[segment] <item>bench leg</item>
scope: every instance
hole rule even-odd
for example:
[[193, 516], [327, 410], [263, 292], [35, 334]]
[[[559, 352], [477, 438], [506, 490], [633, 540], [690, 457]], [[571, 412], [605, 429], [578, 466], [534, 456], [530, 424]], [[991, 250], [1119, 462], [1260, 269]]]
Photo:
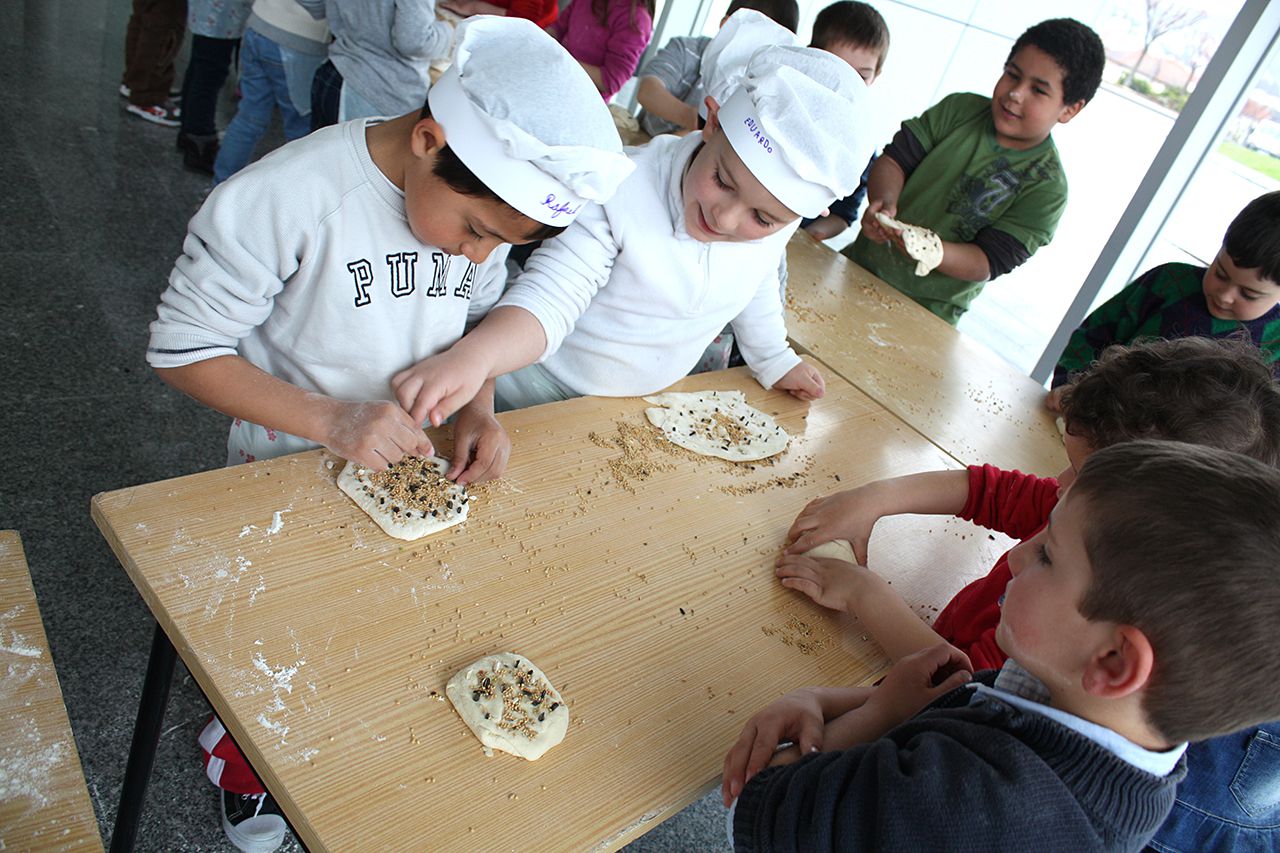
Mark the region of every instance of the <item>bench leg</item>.
[[153, 766], [176, 663], [176, 650], [158, 623], [155, 629], [132, 741], [123, 781], [120, 800], [110, 846], [111, 853], [125, 853], [134, 849], [134, 844], [147, 786]]

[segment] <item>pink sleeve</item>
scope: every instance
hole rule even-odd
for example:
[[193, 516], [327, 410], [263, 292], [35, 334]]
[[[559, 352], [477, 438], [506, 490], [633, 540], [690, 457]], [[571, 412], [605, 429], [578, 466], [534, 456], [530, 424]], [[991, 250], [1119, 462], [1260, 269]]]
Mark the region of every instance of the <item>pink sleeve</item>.
[[1017, 471], [1007, 472], [990, 465], [968, 467], [970, 484], [967, 502], [959, 517], [1018, 539], [1023, 539], [1035, 534], [1045, 523], [1057, 501], [1058, 484], [1056, 479], [1038, 477]]
[[638, 1], [633, 11], [628, 0], [612, 0], [608, 12], [608, 34], [605, 47], [604, 59], [600, 67], [603, 86], [602, 96], [607, 100], [619, 90], [635, 72], [640, 58], [652, 36], [652, 20], [646, 9]]

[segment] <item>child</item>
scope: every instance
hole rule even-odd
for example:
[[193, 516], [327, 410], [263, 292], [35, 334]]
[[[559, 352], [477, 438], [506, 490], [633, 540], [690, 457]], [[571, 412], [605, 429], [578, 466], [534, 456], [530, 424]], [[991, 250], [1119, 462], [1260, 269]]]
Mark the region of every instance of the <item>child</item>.
[[[379, 470], [406, 454], [432, 452], [419, 423], [393, 402], [390, 375], [451, 344], [495, 302], [505, 281], [505, 245], [554, 235], [589, 201], [604, 201], [630, 171], [610, 115], [579, 66], [549, 36], [524, 19], [490, 17], [467, 20], [458, 29], [457, 58], [419, 111], [384, 122], [358, 120], [311, 134], [272, 153], [215, 189], [195, 218], [152, 327], [147, 359], [165, 381], [234, 419], [227, 446], [230, 464], [324, 445], [346, 458]], [[223, 825], [233, 842], [275, 848], [284, 834], [283, 820], [266, 812], [262, 787], [215, 720], [202, 736], [210, 777], [223, 788]], [[448, 476], [462, 483], [501, 475], [510, 443], [491, 411], [491, 386], [460, 413], [454, 425], [455, 450]], [[531, 65], [511, 64], [517, 54]]]
[[127, 25], [125, 41], [125, 65], [118, 93], [126, 100], [125, 107], [127, 112], [147, 121], [167, 127], [178, 127], [181, 122], [181, 108], [172, 98], [175, 73], [174, 62], [182, 46], [186, 22], [186, 0], [133, 0], [131, 14]]
[[1209, 268], [1170, 262], [1151, 269], [1091, 313], [1072, 335], [1057, 365], [1046, 405], [1057, 412], [1058, 400], [1071, 372], [1086, 368], [1104, 348], [1114, 343], [1128, 343], [1140, 338], [1201, 336], [1222, 337], [1244, 331], [1266, 354], [1274, 369], [1280, 370], [1280, 252], [1280, 190], [1257, 197], [1228, 226], [1223, 245]]
[[558, 16], [559, 8], [556, 0], [500, 0], [496, 3], [490, 3], [485, 0], [449, 0], [449, 2], [440, 2], [440, 8], [464, 18], [480, 14], [526, 18], [532, 21], [541, 28], [545, 29], [554, 24]]
[[228, 76], [234, 52], [238, 49], [251, 8], [251, 0], [188, 0], [188, 27], [192, 34], [190, 56], [182, 84], [182, 107], [176, 147], [182, 153], [184, 166], [194, 171], [211, 174], [219, 146], [216, 122], [218, 96]]
[[[888, 27], [881, 14], [868, 4], [851, 0], [838, 0], [820, 11], [814, 21], [811, 46], [831, 52], [847, 62], [869, 87], [878, 79], [882, 71], [890, 43]], [[861, 176], [859, 184], [852, 194], [833, 203], [828, 214], [802, 223], [802, 228], [817, 240], [826, 240], [841, 233], [858, 218], [858, 210], [865, 196], [870, 173], [877, 156], [873, 154]]]
[[[1050, 133], [1055, 125], [1072, 120], [1097, 91], [1105, 60], [1101, 39], [1087, 27], [1071, 19], [1054, 19], [1032, 26], [1016, 40], [991, 98], [970, 94], [951, 94], [921, 115], [904, 123], [873, 168], [868, 183], [868, 206], [859, 236], [843, 253], [954, 326], [987, 281], [1016, 268], [1050, 240], [1066, 203], [1066, 179]], [[874, 214], [881, 213], [934, 230], [943, 241], [944, 257], [936, 270], [921, 278], [914, 274], [915, 263], [902, 248], [901, 235], [884, 230]]]
[[588, 73], [603, 99], [607, 101], [616, 94], [633, 74], [653, 32], [654, 0], [571, 0], [549, 30]]
[[255, 0], [242, 39], [239, 82], [242, 96], [235, 116], [226, 129], [213, 164], [214, 186], [222, 182], [249, 163], [256, 146], [268, 129], [275, 107], [279, 108], [286, 142], [300, 138], [310, 132], [310, 87], [316, 70], [325, 59], [328, 34], [325, 22], [315, 20], [293, 0]]
[[[699, 108], [703, 103], [705, 95], [701, 81], [702, 55], [711, 40], [710, 36], [677, 36], [670, 39], [641, 69], [637, 96], [641, 109], [639, 124], [650, 137], [668, 133], [683, 133], [699, 129]], [[732, 0], [720, 23], [722, 27], [739, 9], [756, 10], [795, 34], [798, 27], [799, 13], [796, 0]]]
[[454, 27], [436, 17], [434, 0], [406, 3], [396, 0], [297, 0], [315, 19], [326, 18], [334, 39], [328, 47], [328, 59], [317, 69], [311, 86], [312, 130], [360, 117], [401, 115], [422, 105], [430, 86], [430, 63], [447, 56], [455, 41]]
[[657, 392], [686, 375], [715, 336], [731, 318], [744, 355], [758, 381], [810, 400], [823, 394], [822, 376], [788, 346], [777, 280], [778, 263], [801, 215], [814, 215], [853, 187], [849, 178], [866, 159], [867, 147], [847, 130], [854, 126], [866, 90], [847, 65], [828, 53], [806, 48], [770, 46], [755, 52], [742, 85], [722, 107], [711, 101], [706, 129], [692, 137], [662, 136], [632, 154], [638, 168], [608, 204], [588, 208], [565, 234], [534, 251], [524, 272], [485, 321], [448, 352], [395, 377], [398, 398], [409, 411], [438, 421], [474, 394], [485, 379], [541, 361], [501, 380], [500, 406], [515, 408], [581, 395], [632, 396]]
[[[997, 635], [1010, 663], [935, 698], [964, 677], [964, 656], [942, 644], [900, 661], [877, 689], [790, 695], [754, 717], [725, 761], [724, 788], [736, 850], [924, 850], [945, 844], [977, 850], [1140, 850], [1174, 804], [1176, 786], [1186, 772], [1185, 743], [1220, 736], [1280, 715], [1280, 634], [1274, 630], [1280, 599], [1280, 470], [1220, 449], [1163, 441], [1137, 441], [1100, 450], [1088, 460], [1041, 532], [1015, 548]], [[783, 754], [775, 767], [756, 773], [783, 738], [814, 754], [795, 762], [799, 750]]]
[[[1185, 338], [1110, 349], [1064, 393], [1065, 443], [1071, 466], [1056, 480], [1000, 470], [990, 466], [922, 474], [878, 482], [810, 503], [789, 531], [790, 544], [777, 569], [784, 585], [806, 593], [819, 603], [855, 612], [895, 660], [944, 639], [966, 654], [978, 668], [998, 668], [1006, 658], [996, 639], [1001, 597], [1010, 578], [1009, 553], [999, 559], [989, 575], [966, 586], [941, 612], [930, 630], [886, 583], [866, 568], [867, 541], [877, 518], [901, 512], [953, 514], [1022, 539], [1039, 531], [1077, 470], [1092, 451], [1137, 438], [1170, 439], [1214, 446], [1245, 454], [1269, 465], [1280, 466], [1280, 393], [1259, 350], [1243, 341]], [[1213, 824], [1205, 815], [1217, 813], [1214, 792], [1227, 786], [1202, 777], [1200, 764], [1193, 764], [1190, 778], [1180, 787], [1180, 805], [1195, 802], [1201, 832]], [[860, 565], [806, 558], [802, 552], [829, 538], [849, 538]], [[1217, 738], [1195, 749], [1222, 758], [1233, 756], [1238, 767], [1244, 744]], [[1247, 815], [1232, 815], [1228, 823], [1237, 827], [1250, 820]], [[1257, 773], [1253, 784], [1263, 785], [1263, 774]]]

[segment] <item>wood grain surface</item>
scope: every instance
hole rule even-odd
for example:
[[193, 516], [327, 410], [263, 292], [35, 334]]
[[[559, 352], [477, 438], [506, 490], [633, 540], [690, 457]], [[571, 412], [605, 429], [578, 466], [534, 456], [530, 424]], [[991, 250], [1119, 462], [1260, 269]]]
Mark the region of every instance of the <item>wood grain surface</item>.
[[[810, 405], [759, 387], [742, 368], [687, 378], [676, 390], [742, 388], [750, 402], [775, 416], [794, 439], [774, 465], [741, 466], [635, 440], [624, 450], [625, 435], [653, 438], [640, 399], [584, 398], [501, 415], [515, 445], [506, 477], [478, 489], [466, 523], [410, 544], [388, 537], [333, 485], [343, 462], [324, 450], [96, 495], [92, 515], [178, 651], [311, 850], [570, 850], [619, 848], [717, 783], [724, 754], [749, 716], [785, 691], [808, 684], [866, 683], [882, 675], [887, 660], [855, 623], [779, 586], [771, 571], [785, 531], [807, 500], [867, 480], [957, 464], [867, 396], [835, 377], [825, 398]], [[566, 741], [533, 763], [500, 752], [489, 759], [441, 694], [449, 677], [476, 658], [503, 650], [526, 656], [544, 670], [571, 707]], [[871, 541], [871, 567], [886, 574], [922, 616], [929, 617], [964, 583], [984, 572], [1007, 542], [953, 520], [902, 516], [882, 521]]]
[[0, 675], [0, 849], [8, 851], [103, 851], [103, 847], [39, 611], [19, 534], [15, 531], [0, 531], [0, 665], [4, 668]]
[[964, 464], [990, 464], [1045, 476], [1055, 476], [1067, 466], [1067, 458], [1053, 417], [1043, 408], [1044, 388], [860, 266], [799, 231], [788, 244], [787, 325], [792, 342], [885, 406]]

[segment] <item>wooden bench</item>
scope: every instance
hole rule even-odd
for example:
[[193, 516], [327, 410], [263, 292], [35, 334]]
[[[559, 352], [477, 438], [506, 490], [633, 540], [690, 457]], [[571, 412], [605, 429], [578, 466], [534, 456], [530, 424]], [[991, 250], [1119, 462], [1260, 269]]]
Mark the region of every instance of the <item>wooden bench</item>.
[[103, 851], [103, 847], [42, 622], [19, 534], [14, 531], [0, 531], [0, 780], [0, 850]]

